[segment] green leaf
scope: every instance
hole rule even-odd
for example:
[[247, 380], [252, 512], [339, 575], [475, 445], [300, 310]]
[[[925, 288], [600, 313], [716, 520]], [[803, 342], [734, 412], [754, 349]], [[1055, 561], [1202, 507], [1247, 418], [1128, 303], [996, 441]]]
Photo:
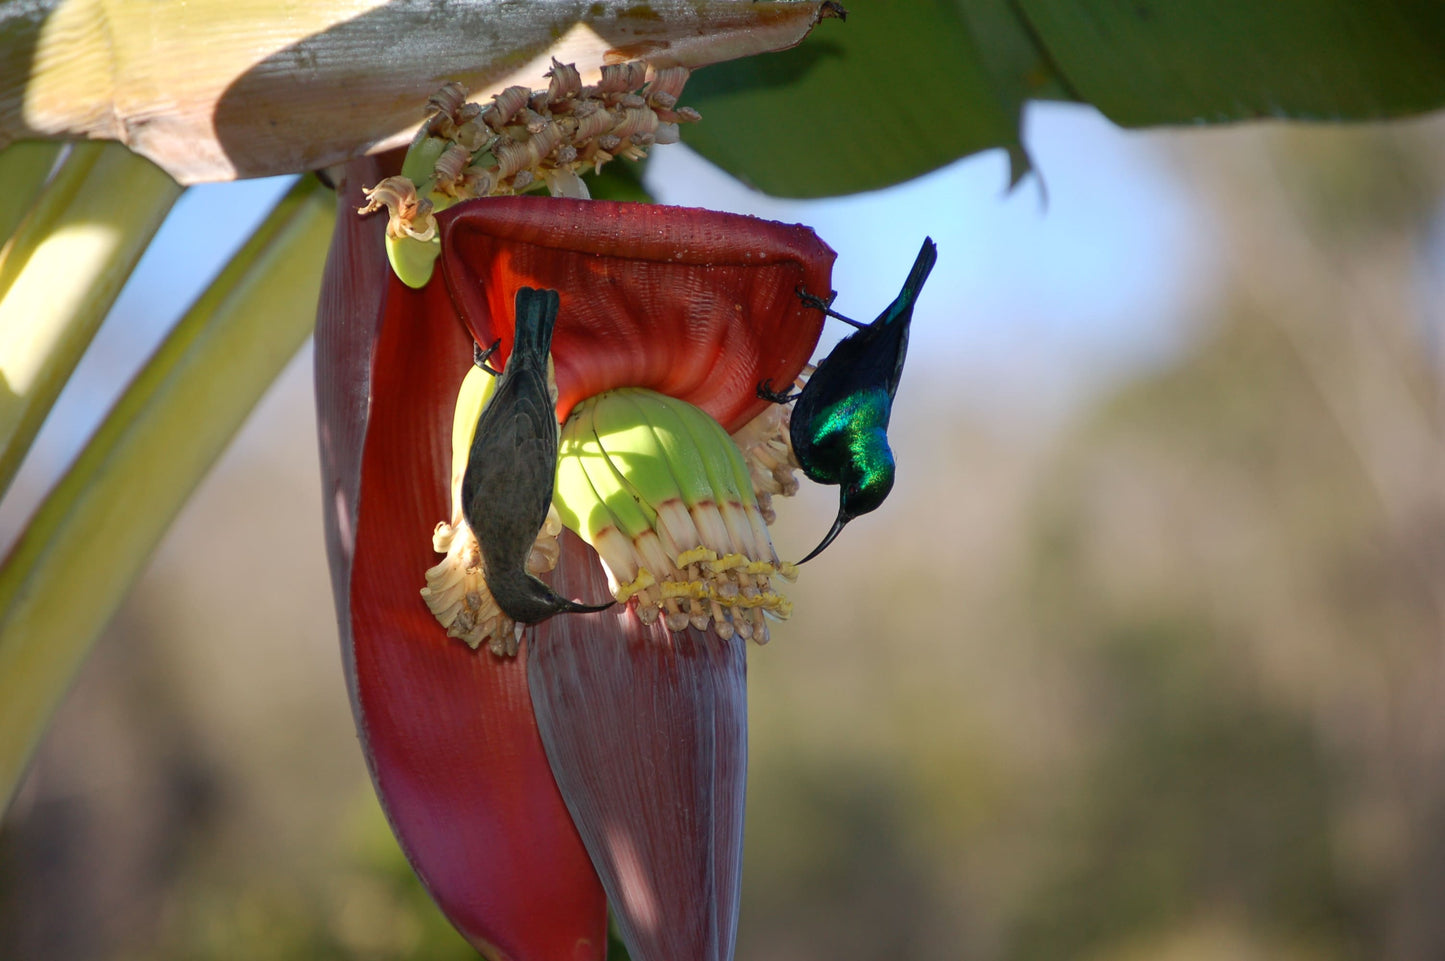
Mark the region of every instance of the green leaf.
[[1365, 120], [1419, 113], [1445, 105], [1445, 4], [1432, 0], [977, 0], [861, 0], [849, 3], [847, 22], [824, 22], [794, 50], [705, 68], [690, 81], [683, 100], [703, 113], [703, 123], [683, 129], [686, 142], [733, 175], [769, 193], [802, 198], [877, 189], [911, 178], [982, 149], [1004, 147], [1013, 157], [1014, 181], [1028, 168], [1018, 129], [1022, 106], [1031, 99], [1075, 99], [1094, 104], [1112, 120], [1126, 126], [1229, 121], [1260, 117]]
[[1397, 116], [1435, 109], [1445, 102], [1445, 4], [1434, 0], [1018, 0], [1032, 28], [1073, 91], [1120, 125], [1131, 126], [1284, 117], [1324, 120], [1357, 120]]
[[[1029, 88], [1041, 92], [1051, 79], [1047, 64], [1035, 54], [1022, 25], [1001, 0], [977, 4], [972, 20], [964, 18], [961, 8], [927, 0], [867, 0], [849, 4], [847, 22], [823, 21], [805, 43], [785, 52], [712, 66], [698, 71], [685, 88], [683, 102], [702, 112], [702, 123], [684, 128], [684, 141], [727, 171], [763, 191], [782, 196], [815, 197], [873, 189], [919, 176], [966, 154], [996, 146], [1019, 148], [1019, 109]], [[973, 24], [991, 29], [996, 47], [986, 62]]]
[[644, 158], [640, 161], [615, 160], [605, 165], [600, 173], [586, 175], [584, 179], [593, 198], [619, 201], [652, 202], [653, 198], [642, 181], [648, 160]]

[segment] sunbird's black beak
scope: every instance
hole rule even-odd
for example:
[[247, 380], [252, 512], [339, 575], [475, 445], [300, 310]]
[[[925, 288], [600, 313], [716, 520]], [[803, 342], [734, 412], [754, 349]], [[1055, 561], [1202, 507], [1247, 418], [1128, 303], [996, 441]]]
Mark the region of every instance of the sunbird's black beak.
[[828, 547], [853, 517], [841, 509], [832, 527], [821, 543], [797, 564], [802, 564], [815, 557]]

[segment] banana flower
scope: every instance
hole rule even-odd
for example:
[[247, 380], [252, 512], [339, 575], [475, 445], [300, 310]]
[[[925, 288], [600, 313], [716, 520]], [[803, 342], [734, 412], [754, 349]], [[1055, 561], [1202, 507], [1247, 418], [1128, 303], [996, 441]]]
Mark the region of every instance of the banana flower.
[[[766, 640], [765, 614], [788, 615], [774, 580], [793, 574], [767, 542], [768, 494], [790, 491], [784, 416], [756, 393], [759, 382], [793, 383], [815, 348], [824, 316], [797, 293], [829, 294], [833, 253], [806, 228], [699, 210], [530, 196], [465, 201], [436, 214], [440, 251], [436, 272], [419, 288], [404, 285], [387, 266], [384, 217], [358, 218], [363, 190], [389, 173], [371, 158], [349, 164], [339, 188], [341, 213], [325, 275], [316, 336], [316, 375], [327, 536], [348, 687], [361, 742], [383, 807], [408, 858], [444, 913], [484, 956], [499, 961], [581, 961], [605, 958], [607, 907], [636, 961], [731, 959], [738, 914], [746, 753], [745, 639]], [[621, 602], [600, 614], [565, 614], [521, 630], [488, 606], [484, 577], [452, 495], [477, 400], [465, 400], [475, 349], [499, 342], [490, 362], [505, 365], [512, 341], [512, 301], [521, 286], [557, 290], [562, 300], [551, 349], [562, 438], [554, 519], [538, 539], [531, 568], [567, 597]]]

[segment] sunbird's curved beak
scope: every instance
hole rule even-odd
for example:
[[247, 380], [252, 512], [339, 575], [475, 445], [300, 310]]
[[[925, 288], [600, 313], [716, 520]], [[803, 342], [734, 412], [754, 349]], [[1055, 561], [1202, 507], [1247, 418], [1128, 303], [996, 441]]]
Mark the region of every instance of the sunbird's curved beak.
[[800, 565], [814, 558], [827, 548], [841, 532], [845, 526], [853, 517], [840, 508], [834, 523], [822, 542], [806, 556], [796, 563]]

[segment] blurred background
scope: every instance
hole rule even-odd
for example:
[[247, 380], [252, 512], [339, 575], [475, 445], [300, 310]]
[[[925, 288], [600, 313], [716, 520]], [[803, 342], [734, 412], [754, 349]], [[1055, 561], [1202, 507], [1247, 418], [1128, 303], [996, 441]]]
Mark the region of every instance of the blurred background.
[[[821, 203], [762, 199], [680, 148], [659, 148], [647, 174], [657, 198], [809, 223], [838, 251], [836, 308], [866, 321], [892, 299], [925, 234], [939, 242], [940, 262], [921, 299], [892, 429], [900, 479], [884, 509], [854, 523], [792, 588], [797, 614], [750, 656], [751, 766], [740, 958], [761, 961], [917, 959], [1140, 961], [1412, 961], [1445, 957], [1445, 338], [1445, 120], [1342, 128], [1279, 125], [1125, 134], [1083, 107], [1030, 106], [1027, 135], [1040, 174], [1009, 194], [1003, 156], [979, 155], [894, 190]], [[0, 832], [0, 959], [62, 959], [458, 959], [474, 957], [414, 881], [373, 800], [345, 698], [322, 541], [308, 350], [293, 363], [181, 516], [74, 687]], [[184, 197], [77, 374], [0, 513], [5, 543], [142, 359], [286, 185], [265, 181], [194, 189]], [[816, 487], [780, 507], [774, 538], [784, 558], [810, 550], [833, 519], [837, 492]]]

